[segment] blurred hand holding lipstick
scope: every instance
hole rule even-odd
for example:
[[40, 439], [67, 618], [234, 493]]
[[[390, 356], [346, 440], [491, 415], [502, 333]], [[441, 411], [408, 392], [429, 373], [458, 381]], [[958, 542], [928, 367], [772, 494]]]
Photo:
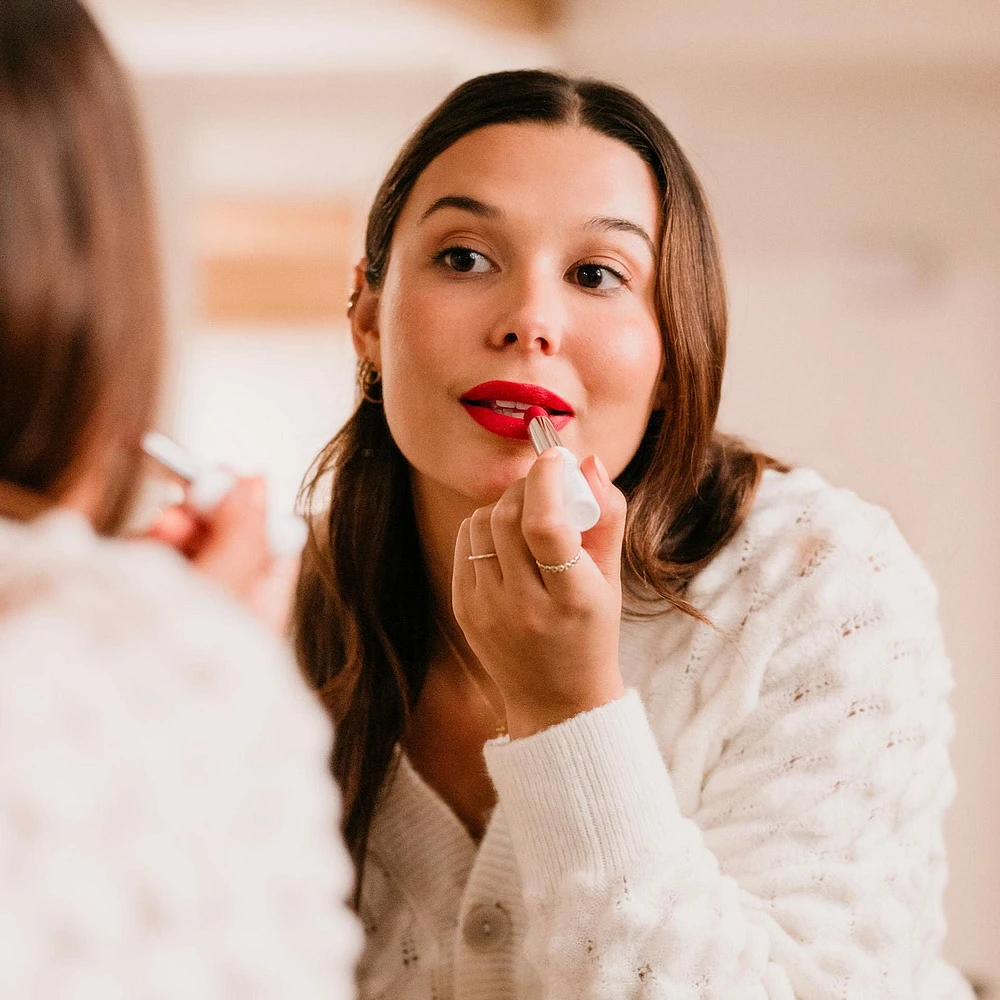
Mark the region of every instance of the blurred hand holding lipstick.
[[163, 434], [151, 432], [144, 437], [143, 448], [159, 481], [151, 483], [152, 492], [159, 493], [164, 505], [155, 509], [141, 533], [147, 538], [166, 544], [180, 552], [195, 568], [224, 587], [279, 635], [286, 632], [299, 565], [300, 553], [306, 537], [305, 523], [298, 518], [269, 511], [266, 480], [258, 476], [239, 476], [226, 469], [200, 461]]

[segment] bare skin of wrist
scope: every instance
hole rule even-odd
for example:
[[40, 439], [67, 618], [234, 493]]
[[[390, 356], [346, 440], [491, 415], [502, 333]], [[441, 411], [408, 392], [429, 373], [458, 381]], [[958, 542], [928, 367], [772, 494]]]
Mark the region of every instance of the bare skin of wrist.
[[566, 721], [583, 712], [597, 708], [616, 700], [624, 694], [625, 687], [616, 667], [614, 677], [609, 677], [607, 682], [570, 701], [553, 700], [536, 704], [526, 703], [518, 704], [505, 701], [508, 734], [512, 740], [525, 738]]

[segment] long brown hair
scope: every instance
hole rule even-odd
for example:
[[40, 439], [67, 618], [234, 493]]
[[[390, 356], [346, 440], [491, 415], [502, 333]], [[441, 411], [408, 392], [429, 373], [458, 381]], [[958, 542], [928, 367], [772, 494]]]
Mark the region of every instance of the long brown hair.
[[[430, 162], [463, 135], [490, 124], [521, 122], [582, 125], [627, 144], [650, 166], [661, 192], [663, 227], [658, 256], [657, 309], [663, 337], [669, 408], [653, 413], [638, 451], [616, 482], [629, 499], [623, 555], [623, 584], [635, 613], [663, 613], [664, 606], [702, 617], [683, 597], [686, 584], [735, 532], [747, 513], [768, 458], [714, 432], [726, 349], [726, 306], [724, 281], [711, 217], [693, 170], [666, 127], [637, 97], [618, 87], [542, 71], [516, 71], [481, 76], [458, 87], [425, 121], [403, 149], [377, 193], [369, 216], [366, 243], [368, 285], [376, 291], [384, 279], [395, 223], [417, 179]], [[303, 667], [338, 726], [331, 766], [345, 797], [345, 835], [360, 872], [375, 804], [427, 670], [431, 600], [411, 499], [408, 464], [391, 437], [381, 406], [362, 397], [354, 414], [318, 457], [302, 493], [312, 526], [296, 607], [296, 641]]]
[[90, 15], [77, 0], [4, 0], [0, 7], [0, 481], [21, 498], [7, 514], [25, 517], [58, 501], [77, 481], [83, 469], [96, 469], [106, 486], [94, 522], [101, 532], [117, 530], [129, 510], [138, 480], [141, 435], [152, 422], [160, 379], [163, 345], [157, 263], [153, 246], [153, 228], [140, 132], [128, 84]]

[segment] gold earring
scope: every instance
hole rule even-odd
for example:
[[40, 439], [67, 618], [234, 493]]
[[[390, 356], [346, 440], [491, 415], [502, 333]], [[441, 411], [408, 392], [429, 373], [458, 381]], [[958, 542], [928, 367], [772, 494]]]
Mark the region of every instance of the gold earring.
[[371, 391], [381, 383], [381, 373], [369, 359], [359, 359], [357, 366], [357, 379], [358, 391], [362, 399], [373, 404], [382, 404], [381, 392], [378, 396], [371, 395]]

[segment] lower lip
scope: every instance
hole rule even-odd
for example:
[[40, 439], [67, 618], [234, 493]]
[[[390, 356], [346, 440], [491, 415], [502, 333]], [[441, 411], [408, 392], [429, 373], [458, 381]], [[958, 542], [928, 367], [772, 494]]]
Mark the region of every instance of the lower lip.
[[[462, 406], [470, 416], [481, 426], [492, 433], [502, 437], [524, 440], [528, 440], [528, 431], [525, 419], [518, 417], [511, 417], [484, 406], [478, 406], [463, 402]], [[566, 426], [572, 418], [569, 414], [550, 415], [550, 420], [557, 431]]]

